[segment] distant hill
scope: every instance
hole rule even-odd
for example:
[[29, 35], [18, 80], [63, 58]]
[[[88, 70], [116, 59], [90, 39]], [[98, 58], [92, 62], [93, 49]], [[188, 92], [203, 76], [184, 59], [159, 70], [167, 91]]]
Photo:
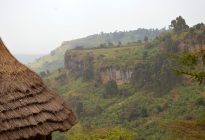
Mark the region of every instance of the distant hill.
[[104, 45], [108, 45], [126, 44], [130, 42], [137, 42], [141, 41], [143, 42], [145, 36], [147, 36], [149, 40], [152, 40], [162, 32], [166, 30], [164, 29], [160, 29], [162, 30], [156, 29], [137, 29], [139, 30], [130, 31], [118, 32], [97, 34], [74, 40], [68, 41], [63, 42], [58, 48], [54, 50], [49, 54], [40, 58], [33, 63], [29, 65], [31, 68], [37, 72], [40, 72], [48, 70], [51, 71], [57, 70], [59, 68], [63, 67], [64, 57], [66, 50], [78, 47], [83, 48], [88, 48], [99, 47]]
[[15, 57], [22, 63], [26, 64], [31, 63], [37, 59], [43, 56], [44, 55], [30, 55], [20, 54], [16, 54]]

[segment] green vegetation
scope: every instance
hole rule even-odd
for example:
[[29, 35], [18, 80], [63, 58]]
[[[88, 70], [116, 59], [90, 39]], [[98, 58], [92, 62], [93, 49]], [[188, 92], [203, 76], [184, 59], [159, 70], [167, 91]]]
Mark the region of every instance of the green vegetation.
[[105, 89], [104, 98], [117, 95], [119, 91], [118, 92], [118, 87], [116, 81], [112, 80], [110, 81], [108, 81], [105, 85]]
[[[151, 41], [144, 36], [144, 43], [137, 42], [126, 44], [120, 43], [116, 44], [109, 41], [109, 47], [103, 44], [96, 48], [79, 48], [66, 51], [65, 58], [65, 67], [46, 75], [44, 79], [47, 84], [57, 90], [70, 104], [78, 116], [79, 122], [72, 130], [63, 134], [57, 133], [53, 134], [56, 140], [64, 139], [67, 140], [101, 140], [99, 139], [112, 140], [205, 140], [204, 118], [205, 106], [204, 65], [204, 55], [203, 51], [205, 38], [204, 35], [205, 31], [204, 24], [199, 24], [189, 28], [181, 16], [172, 22], [173, 31], [163, 33]], [[107, 70], [112, 69], [121, 71], [128, 69], [132, 71], [131, 77], [127, 76], [129, 82], [124, 82], [111, 78], [107, 81], [103, 81], [106, 77]], [[192, 77], [200, 83], [200, 85], [195, 81], [188, 79], [188, 75]], [[127, 70], [124, 75], [128, 75]]]
[[134, 67], [133, 65], [137, 63], [139, 63], [147, 60], [143, 60], [143, 58], [146, 52], [147, 58], [148, 60], [158, 52], [159, 48], [150, 48], [149, 50], [145, 50], [142, 44], [128, 44], [130, 45], [125, 45], [121, 47], [103, 48], [88, 49], [76, 50], [68, 50], [65, 55], [66, 56], [74, 58], [76, 55], [78, 59], [81, 60], [85, 61], [87, 55], [92, 55], [93, 58], [94, 56], [94, 67], [99, 68], [100, 66], [107, 67], [119, 67], [117, 68], [124, 67]]
[[165, 29], [157, 30], [159, 29], [137, 29], [139, 30], [121, 32], [105, 33], [97, 34], [89, 36], [84, 38], [68, 41], [63, 42], [60, 47], [54, 50], [49, 54], [37, 60], [33, 63], [29, 65], [32, 69], [39, 73], [43, 71], [54, 71], [58, 69], [63, 67], [64, 55], [65, 51], [74, 48], [79, 49], [84, 48], [103, 47], [101, 48], [107, 47], [111, 47], [116, 46], [120, 47], [121, 45], [125, 45], [134, 42], [143, 41], [144, 37], [146, 36], [151, 40], [153, 39], [160, 34], [160, 33], [165, 31]]
[[196, 80], [197, 80], [201, 85], [205, 77], [205, 68], [204, 70], [205, 60], [204, 42], [205, 36], [205, 26], [202, 22], [201, 24], [198, 24], [191, 28], [189, 30], [186, 36], [188, 36], [194, 38], [190, 41], [190, 45], [194, 45], [194, 47], [187, 50], [187, 49], [183, 52], [174, 56], [175, 59], [180, 67], [175, 69], [177, 73], [182, 74], [188, 75], [192, 77], [192, 78]]
[[139, 88], [143, 88], [158, 92], [168, 91], [179, 83], [180, 83], [181, 79], [180, 77], [175, 74], [171, 68], [174, 64], [175, 62], [168, 57], [167, 54], [163, 53], [162, 53], [152, 58], [152, 62], [150, 59], [148, 62], [148, 63], [137, 64], [132, 75], [132, 79], [131, 80], [132, 84]]
[[186, 23], [184, 19], [180, 16], [175, 19], [177, 20], [172, 20], [171, 23], [170, 27], [173, 28], [174, 31], [178, 33], [179, 33], [188, 29], [189, 27]]
[[[204, 101], [204, 87], [195, 85], [191, 86], [190, 85], [184, 86], [176, 86], [171, 90], [163, 94], [160, 93], [160, 96], [156, 96], [155, 92], [149, 92], [142, 90], [136, 89], [130, 84], [118, 85], [118, 94], [114, 95], [104, 98], [104, 94], [106, 93], [106, 88], [104, 85], [96, 87], [94, 83], [91, 80], [90, 82], [79, 79], [75, 80], [72, 76], [67, 76], [69, 80], [61, 86], [57, 86], [58, 92], [62, 94], [67, 101], [71, 104], [76, 112], [80, 121], [78, 125], [76, 126], [70, 131], [62, 136], [65, 139], [99, 139], [99, 137], [103, 139], [110, 139], [107, 133], [115, 130], [120, 132], [112, 133], [113, 137], [116, 137], [120, 135], [126, 139], [127, 135], [126, 131], [129, 131], [134, 138], [132, 139], [147, 139], [151, 140], [162, 139], [166, 140], [168, 137], [172, 137], [172, 133], [168, 131], [169, 129], [162, 127], [166, 124], [172, 123], [174, 121], [181, 120], [190, 120], [199, 118], [205, 106]], [[54, 79], [49, 79], [49, 81], [55, 81], [53, 76]], [[62, 71], [60, 75], [65, 72]], [[123, 131], [120, 131], [122, 127]], [[57, 77], [60, 76], [56, 74]]]

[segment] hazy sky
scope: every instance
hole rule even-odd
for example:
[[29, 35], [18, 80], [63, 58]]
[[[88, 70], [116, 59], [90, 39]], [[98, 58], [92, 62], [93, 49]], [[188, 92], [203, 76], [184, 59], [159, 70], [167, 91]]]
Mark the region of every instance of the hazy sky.
[[205, 22], [205, 0], [0, 0], [0, 35], [9, 49], [10, 49], [12, 53], [35, 54], [49, 53], [50, 51], [59, 46], [64, 41], [74, 39], [103, 31], [104, 32], [112, 32], [116, 30], [131, 30], [139, 28], [162, 28], [169, 25], [171, 20], [180, 15], [186, 19], [188, 25], [193, 25], [200, 22]]

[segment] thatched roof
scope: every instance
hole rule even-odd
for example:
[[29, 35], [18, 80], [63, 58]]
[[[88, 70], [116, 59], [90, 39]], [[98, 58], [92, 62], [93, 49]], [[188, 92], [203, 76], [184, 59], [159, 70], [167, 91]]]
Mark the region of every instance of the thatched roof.
[[32, 137], [38, 135], [47, 135], [54, 131], [67, 131], [76, 123], [76, 119], [74, 114], [68, 106], [60, 97], [55, 94], [45, 85], [40, 77], [28, 68], [22, 64], [17, 61], [11, 54], [5, 46], [0, 38], [0, 140], [16, 140], [16, 139]]

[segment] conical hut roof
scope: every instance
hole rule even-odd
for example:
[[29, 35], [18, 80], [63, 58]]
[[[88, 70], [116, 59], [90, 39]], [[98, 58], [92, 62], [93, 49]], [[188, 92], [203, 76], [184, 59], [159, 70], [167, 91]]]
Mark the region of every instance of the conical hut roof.
[[67, 104], [58, 96], [51, 91], [43, 82], [41, 78], [35, 73], [25, 66], [17, 61], [11, 54], [5, 46], [0, 38], [0, 140], [15, 140], [17, 139], [33, 137], [37, 135], [47, 135], [54, 131], [67, 131], [76, 123], [76, 119], [74, 114]]

